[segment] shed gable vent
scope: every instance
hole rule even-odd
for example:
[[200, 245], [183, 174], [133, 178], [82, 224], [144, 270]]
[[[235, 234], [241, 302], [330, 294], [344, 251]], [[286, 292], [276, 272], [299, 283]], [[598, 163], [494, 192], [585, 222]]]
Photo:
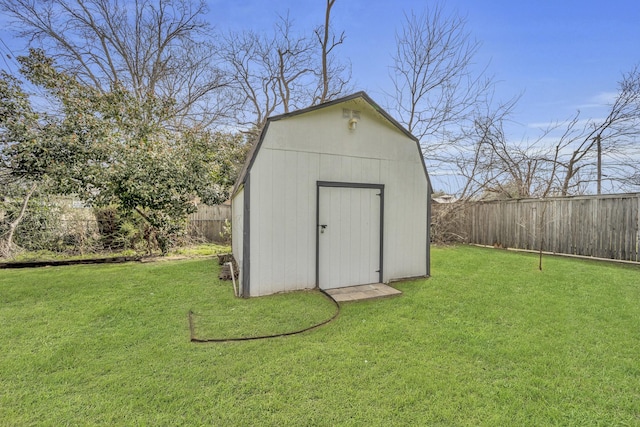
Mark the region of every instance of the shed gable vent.
[[356, 110], [349, 109], [343, 108], [342, 113], [342, 117], [346, 119], [350, 119], [354, 118], [356, 119], [360, 119], [360, 111]]

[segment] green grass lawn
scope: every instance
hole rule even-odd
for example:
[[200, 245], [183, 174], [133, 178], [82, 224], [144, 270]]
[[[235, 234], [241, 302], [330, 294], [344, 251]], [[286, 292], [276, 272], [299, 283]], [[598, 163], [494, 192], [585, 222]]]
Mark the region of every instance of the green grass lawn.
[[432, 279], [395, 284], [403, 293], [401, 297], [344, 304], [336, 321], [305, 334], [260, 341], [207, 344], [189, 343], [188, 311], [198, 313], [200, 333], [213, 337], [281, 331], [304, 326], [331, 316], [335, 308], [318, 292], [302, 292], [246, 300], [234, 299], [231, 282], [217, 282], [217, 264], [210, 258], [155, 263], [43, 268], [28, 270], [0, 270], [0, 426], [33, 425], [310, 425], [317, 426], [462, 425], [640, 425], [640, 268], [546, 256], [542, 273], [537, 270], [537, 256], [489, 249], [456, 247], [432, 249]]

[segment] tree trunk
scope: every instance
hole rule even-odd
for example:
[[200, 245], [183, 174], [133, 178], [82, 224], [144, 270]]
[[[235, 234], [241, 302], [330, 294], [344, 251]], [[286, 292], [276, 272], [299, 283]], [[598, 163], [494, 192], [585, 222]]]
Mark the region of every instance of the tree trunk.
[[322, 48], [322, 90], [319, 103], [322, 103], [326, 101], [329, 90], [328, 59], [329, 50], [328, 46], [329, 42], [330, 27], [330, 18], [331, 10], [336, 0], [327, 0], [327, 3], [325, 13], [325, 21], [323, 37], [321, 44]]
[[5, 257], [7, 258], [11, 256], [14, 248], [13, 238], [15, 234], [15, 231], [25, 216], [29, 200], [35, 191], [38, 185], [35, 182], [25, 196], [21, 209], [18, 216], [9, 224], [9, 228], [7, 232], [0, 242], [0, 257]]

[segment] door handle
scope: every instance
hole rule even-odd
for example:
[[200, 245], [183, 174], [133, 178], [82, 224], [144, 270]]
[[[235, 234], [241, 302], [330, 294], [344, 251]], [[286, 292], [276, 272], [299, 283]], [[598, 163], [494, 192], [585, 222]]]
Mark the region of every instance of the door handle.
[[320, 229], [320, 232], [323, 233], [327, 226], [326, 224], [321, 224], [319, 225]]

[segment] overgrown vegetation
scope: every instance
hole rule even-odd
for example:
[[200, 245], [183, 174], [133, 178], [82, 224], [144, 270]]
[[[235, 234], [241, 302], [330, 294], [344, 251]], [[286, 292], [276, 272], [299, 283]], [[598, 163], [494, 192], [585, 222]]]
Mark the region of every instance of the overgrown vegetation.
[[160, 263], [50, 268], [29, 270], [0, 270], [0, 344], [0, 425], [94, 424], [99, 425], [331, 425], [636, 425], [640, 416], [640, 372], [637, 361], [640, 337], [636, 332], [640, 319], [640, 267], [549, 257], [542, 272], [537, 269], [537, 256], [470, 247], [433, 248], [432, 279], [395, 284], [404, 294], [395, 298], [343, 304], [340, 316], [327, 326], [301, 335], [267, 341], [200, 345], [189, 343], [188, 310], [208, 315], [210, 332], [231, 333], [281, 327], [279, 322], [288, 321], [292, 327], [306, 319], [307, 312], [325, 302], [323, 295], [304, 292], [244, 300], [233, 298], [231, 284], [217, 282], [214, 260], [169, 261]]
[[[39, 194], [30, 199], [26, 207], [26, 214], [15, 230], [13, 249], [10, 256], [0, 257], [0, 260], [9, 261], [13, 260], [38, 259], [86, 258], [119, 255], [149, 255], [161, 253], [152, 228], [140, 217], [135, 214], [125, 214], [116, 206], [97, 207], [93, 208], [85, 207], [76, 199], [67, 197], [52, 197], [45, 194]], [[204, 239], [196, 233], [182, 229], [172, 235], [171, 250], [165, 251], [165, 255], [178, 250], [184, 252], [194, 245], [203, 243]], [[21, 200], [7, 199], [5, 203], [0, 205], [6, 208], [6, 218], [14, 218], [17, 210], [21, 209]], [[7, 233], [7, 221], [0, 218], [0, 235]], [[226, 236], [220, 236], [220, 241], [229, 245], [231, 240]]]
[[[19, 81], [3, 72], [0, 77], [0, 180], [3, 184], [0, 196], [6, 201], [11, 190], [20, 204], [18, 209], [6, 209], [7, 232], [0, 234], [0, 256], [8, 256], [20, 246], [14, 238], [18, 225], [35, 212], [28, 203], [38, 197], [38, 192], [45, 195], [74, 194], [86, 203], [97, 208], [111, 208], [119, 219], [140, 229], [149, 248], [157, 248], [164, 254], [184, 235], [187, 215], [195, 210], [195, 199], [211, 204], [220, 203], [227, 199], [229, 191], [247, 148], [241, 136], [194, 128], [185, 128], [172, 123], [176, 116], [174, 100], [151, 93], [141, 100], [120, 84], [114, 83], [108, 92], [83, 84], [77, 77], [60, 72], [54, 61], [41, 50], [32, 49], [28, 56], [19, 58], [22, 75], [58, 105], [58, 114], [39, 113]], [[126, 230], [119, 229], [106, 235], [107, 244], [128, 245]]]
[[[120, 250], [102, 251], [80, 253], [74, 254], [67, 252], [53, 251], [49, 250], [23, 251], [17, 254], [8, 261], [13, 262], [46, 261], [69, 260], [87, 260], [99, 258], [133, 257], [148, 258], [153, 258], [153, 255], [159, 256], [160, 252], [149, 253], [145, 251], [137, 251], [133, 249], [122, 249]], [[176, 256], [179, 257], [187, 257], [191, 258], [195, 257], [212, 256], [231, 252], [230, 246], [211, 243], [193, 243], [193, 244], [176, 247], [171, 250], [167, 255], [171, 259]], [[151, 255], [151, 257], [146, 256]]]
[[469, 239], [468, 232], [468, 214], [466, 208], [467, 206], [465, 202], [445, 203], [444, 204], [432, 202], [431, 219], [431, 242], [437, 244], [444, 244], [467, 243]]

